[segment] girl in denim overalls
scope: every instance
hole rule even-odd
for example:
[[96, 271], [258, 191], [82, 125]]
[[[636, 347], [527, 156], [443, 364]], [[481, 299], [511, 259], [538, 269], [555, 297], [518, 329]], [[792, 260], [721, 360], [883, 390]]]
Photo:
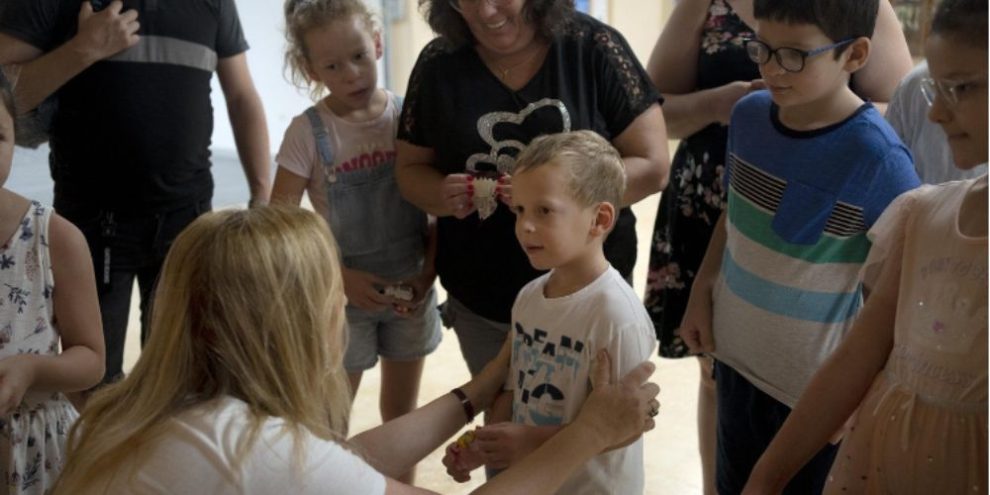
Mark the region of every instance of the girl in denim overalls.
[[314, 207], [328, 221], [342, 254], [344, 284], [347, 297], [348, 346], [344, 361], [355, 394], [364, 370], [371, 369], [382, 356], [381, 415], [386, 422], [415, 408], [424, 357], [439, 345], [440, 331], [433, 287], [435, 234], [427, 215], [401, 198], [394, 176], [395, 136], [402, 99], [377, 85], [377, 60], [382, 54], [381, 36], [362, 0], [287, 0], [285, 7], [288, 47], [287, 64], [297, 85], [308, 87], [316, 98], [327, 88], [330, 94], [291, 121], [276, 158], [278, 165], [272, 199], [298, 204], [306, 190]]

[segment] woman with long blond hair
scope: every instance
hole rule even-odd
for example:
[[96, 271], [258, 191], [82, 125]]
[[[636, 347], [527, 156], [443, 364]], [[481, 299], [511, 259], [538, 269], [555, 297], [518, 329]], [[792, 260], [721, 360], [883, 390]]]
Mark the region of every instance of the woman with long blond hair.
[[[469, 383], [404, 416], [345, 441], [350, 399], [341, 359], [345, 345], [343, 321], [345, 299], [335, 244], [323, 220], [313, 213], [295, 207], [281, 206], [209, 213], [196, 220], [176, 240], [166, 260], [153, 308], [150, 340], [130, 376], [94, 395], [69, 435], [68, 461], [56, 493], [424, 493], [394, 480], [455, 433], [478, 412], [488, 407], [507, 374], [507, 349]], [[618, 382], [609, 383], [607, 355], [599, 356], [594, 391], [577, 420], [523, 462], [479, 489], [479, 493], [542, 493], [552, 491], [574, 469], [597, 452], [653, 428], [650, 401], [660, 390], [655, 384], [645, 383], [654, 366], [646, 362]]]

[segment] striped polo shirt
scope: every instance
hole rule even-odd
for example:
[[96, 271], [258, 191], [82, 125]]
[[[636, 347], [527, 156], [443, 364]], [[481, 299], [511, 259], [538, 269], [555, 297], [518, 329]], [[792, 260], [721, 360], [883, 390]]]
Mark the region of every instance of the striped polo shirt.
[[842, 122], [814, 131], [798, 132], [781, 125], [768, 91], [750, 94], [736, 105], [732, 116], [727, 153], [727, 234], [720, 274], [713, 292], [713, 325], [717, 358], [737, 370], [758, 388], [788, 406], [794, 405], [810, 378], [837, 345], [851, 325], [863, 302], [858, 274], [871, 246], [865, 233], [896, 195], [920, 185], [909, 153], [877, 111], [867, 103]]

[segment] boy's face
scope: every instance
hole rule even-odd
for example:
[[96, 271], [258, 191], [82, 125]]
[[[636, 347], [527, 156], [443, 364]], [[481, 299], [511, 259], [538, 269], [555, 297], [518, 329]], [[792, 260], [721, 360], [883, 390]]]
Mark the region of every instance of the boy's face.
[[[928, 118], [941, 126], [945, 133], [957, 168], [969, 169], [988, 160], [988, 100], [987, 51], [958, 41], [954, 38], [933, 34], [927, 39], [926, 48], [930, 77], [941, 90], [935, 91], [935, 98], [929, 110]], [[943, 91], [950, 93], [947, 98]]]
[[[775, 56], [771, 56], [767, 62], [759, 65], [759, 70], [772, 96], [774, 102], [781, 107], [793, 107], [815, 102], [848, 85], [849, 72], [843, 69], [851, 47], [847, 47], [839, 59], [835, 59], [833, 49], [805, 57], [803, 69], [795, 73], [785, 70], [780, 64]], [[845, 40], [831, 40], [817, 26], [810, 24], [793, 24], [767, 20], [758, 20], [757, 39], [765, 43], [772, 50], [787, 47], [807, 52]]]
[[304, 37], [309, 60], [309, 75], [312, 80], [322, 82], [337, 101], [349, 109], [358, 110], [366, 108], [377, 88], [377, 60], [382, 54], [382, 47], [379, 33], [372, 31], [360, 15], [352, 16], [332, 22], [325, 26], [309, 30]]
[[585, 207], [574, 199], [567, 186], [568, 178], [563, 168], [553, 162], [534, 169], [530, 169], [512, 177], [513, 209], [516, 215], [516, 235], [532, 266], [537, 269], [546, 270], [563, 266], [587, 257], [599, 243], [592, 242], [594, 238], [592, 232], [596, 219], [597, 206]]

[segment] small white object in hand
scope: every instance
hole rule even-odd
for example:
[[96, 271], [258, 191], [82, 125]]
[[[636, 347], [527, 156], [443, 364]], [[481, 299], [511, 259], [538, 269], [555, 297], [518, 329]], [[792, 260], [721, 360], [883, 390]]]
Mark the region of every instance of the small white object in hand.
[[403, 285], [391, 285], [384, 288], [384, 296], [404, 301], [412, 301], [415, 293], [411, 287]]
[[497, 207], [496, 189], [498, 184], [496, 180], [488, 178], [476, 178], [473, 182], [474, 189], [473, 202], [478, 211], [479, 217], [483, 220], [492, 215]]

